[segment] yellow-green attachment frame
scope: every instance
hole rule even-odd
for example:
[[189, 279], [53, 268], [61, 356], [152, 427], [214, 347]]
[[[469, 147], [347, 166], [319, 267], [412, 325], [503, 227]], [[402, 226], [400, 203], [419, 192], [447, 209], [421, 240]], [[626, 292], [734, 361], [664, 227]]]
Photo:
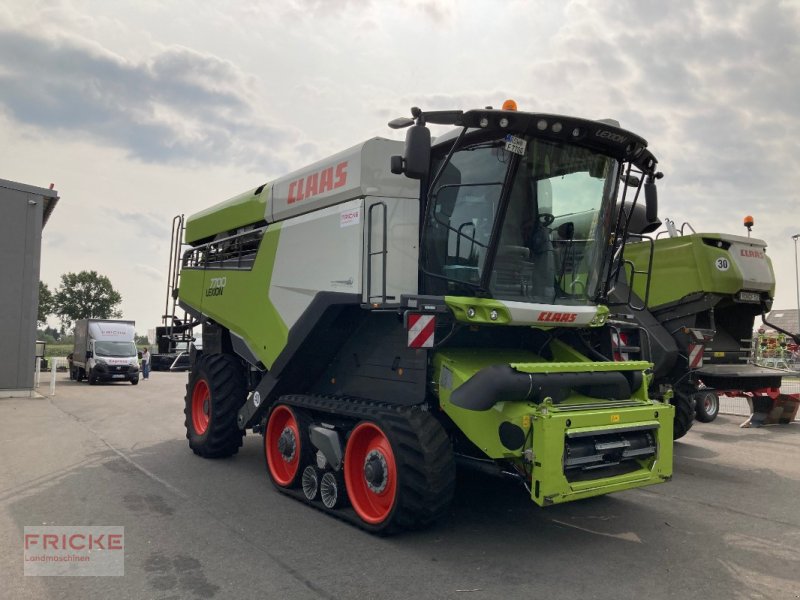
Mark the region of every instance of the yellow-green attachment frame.
[[[615, 362], [593, 362], [557, 340], [551, 346], [555, 360], [549, 361], [530, 351], [453, 348], [438, 351], [434, 358], [435, 379], [441, 408], [471, 442], [490, 459], [510, 462], [527, 479], [533, 501], [543, 506], [655, 484], [670, 479], [672, 474], [672, 433], [674, 409], [671, 405], [652, 400], [647, 395], [647, 374], [642, 379], [642, 385], [626, 399], [597, 399], [572, 391], [566, 399], [555, 404], [549, 397], [539, 403], [523, 400], [498, 402], [487, 410], [470, 410], [451, 403], [451, 393], [483, 368], [506, 364], [519, 373], [574, 373], [647, 370], [651, 364], [643, 361]], [[565, 467], [566, 447], [571, 438], [598, 439], [615, 438], [628, 432], [643, 432], [651, 436], [656, 448], [655, 454], [627, 462], [625, 472], [613, 472], [609, 469], [596, 469], [597, 476], [568, 477]], [[501, 427], [514, 429], [524, 441], [519, 447], [509, 449], [502, 439]]]

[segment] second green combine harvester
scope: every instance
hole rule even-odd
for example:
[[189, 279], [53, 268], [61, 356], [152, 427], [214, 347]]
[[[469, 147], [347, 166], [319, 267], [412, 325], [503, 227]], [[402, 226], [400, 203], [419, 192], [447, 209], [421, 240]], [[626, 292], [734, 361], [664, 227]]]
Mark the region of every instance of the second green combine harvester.
[[[614, 210], [638, 202], [655, 214], [656, 161], [643, 139], [612, 122], [519, 112], [514, 109], [428, 112], [412, 109], [413, 119], [397, 119], [389, 125], [409, 128], [405, 143], [377, 137], [188, 218], [178, 291], [179, 304], [203, 330], [203, 350], [194, 352], [185, 405], [187, 437], [194, 453], [211, 458], [236, 454], [246, 430], [261, 431], [268, 476], [278, 489], [375, 532], [424, 526], [446, 512], [454, 491], [457, 463], [518, 479], [534, 502], [543, 506], [664, 482], [672, 476], [673, 406], [648, 397], [651, 364], [644, 361], [613, 361], [607, 303], [616, 283], [631, 210]], [[458, 127], [432, 142], [426, 123]]]

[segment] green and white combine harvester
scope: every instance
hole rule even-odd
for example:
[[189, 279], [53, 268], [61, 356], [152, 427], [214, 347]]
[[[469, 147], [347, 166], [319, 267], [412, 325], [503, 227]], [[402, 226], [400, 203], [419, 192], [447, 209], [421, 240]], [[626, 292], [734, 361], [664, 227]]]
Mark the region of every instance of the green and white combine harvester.
[[[646, 351], [623, 342], [625, 330], [635, 330], [635, 295], [620, 292], [631, 277], [624, 254], [629, 224], [643, 211], [646, 223], [655, 223], [657, 164], [644, 139], [611, 122], [505, 109], [422, 112], [389, 123], [394, 128], [408, 127], [406, 143], [377, 137], [189, 217], [172, 244], [181, 266], [174, 283], [178, 302], [192, 321], [175, 329], [203, 326], [203, 349], [195, 351], [186, 394], [185, 419], [190, 449], [209, 458], [235, 455], [247, 430], [262, 433], [267, 474], [277, 489], [374, 532], [423, 526], [444, 515], [454, 493], [456, 464], [516, 479], [538, 505], [545, 506], [664, 482], [671, 478], [674, 410], [669, 386], [654, 386], [653, 364], [647, 360], [619, 360], [621, 352]], [[637, 265], [632, 285], [644, 297], [647, 269]], [[427, 124], [451, 125], [457, 128], [432, 141]]]

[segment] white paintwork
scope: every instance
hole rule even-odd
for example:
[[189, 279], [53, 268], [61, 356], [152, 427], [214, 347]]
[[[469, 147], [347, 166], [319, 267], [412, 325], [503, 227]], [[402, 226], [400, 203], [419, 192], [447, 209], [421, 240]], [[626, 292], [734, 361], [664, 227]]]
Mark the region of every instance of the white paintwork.
[[766, 254], [766, 243], [758, 239], [750, 239], [738, 236], [724, 236], [723, 239], [732, 242], [729, 252], [740, 272], [743, 280], [742, 288], [746, 290], [767, 291], [771, 289], [774, 283], [774, 277], [770, 261]]
[[88, 323], [89, 336], [92, 340], [99, 341], [128, 341], [133, 342], [135, 338], [135, 328], [132, 322], [94, 321]]
[[[400, 175], [392, 174], [390, 170], [390, 159], [392, 155], [403, 155], [404, 142], [376, 137], [277, 179], [270, 189], [271, 201], [267, 203], [265, 218], [268, 222], [278, 221], [336, 204], [358, 197], [371, 196], [419, 198], [419, 182]], [[317, 192], [310, 196], [306, 194], [309, 187]]]
[[[512, 325], [526, 325], [572, 327], [585, 327], [593, 320], [597, 313], [597, 306], [556, 305], [507, 301], [501, 303], [507, 308], [512, 320]], [[574, 321], [566, 322], [548, 320], [546, 316], [555, 314], [565, 315], [575, 315]]]
[[363, 216], [359, 223], [345, 227], [341, 226], [342, 213], [351, 213], [356, 210], [363, 211], [364, 200], [360, 198], [288, 219], [282, 224], [277, 253], [269, 291], [269, 299], [277, 309], [287, 327], [291, 328], [308, 306], [319, 291], [331, 291], [358, 294], [362, 294]]
[[[418, 290], [419, 222], [419, 199], [399, 198], [382, 198], [368, 197], [366, 200], [367, 210], [373, 205], [382, 202], [386, 205], [387, 217], [387, 303], [399, 302], [401, 294], [416, 294]], [[371, 291], [366, 289], [367, 247], [367, 233], [368, 213], [361, 217], [365, 224], [364, 253], [364, 302], [368, 302], [370, 297], [375, 301], [382, 292], [382, 258], [379, 254], [371, 257], [372, 267]], [[373, 210], [372, 229], [373, 252], [381, 249], [382, 239], [382, 207], [378, 206]]]

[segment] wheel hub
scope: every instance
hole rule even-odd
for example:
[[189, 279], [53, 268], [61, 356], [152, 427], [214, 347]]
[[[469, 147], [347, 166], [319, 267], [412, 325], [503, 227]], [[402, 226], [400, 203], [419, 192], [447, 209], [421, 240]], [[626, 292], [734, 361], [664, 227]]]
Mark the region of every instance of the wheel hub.
[[364, 467], [364, 476], [370, 490], [375, 493], [381, 493], [386, 487], [388, 479], [388, 469], [386, 460], [382, 453], [377, 450], [371, 450], [365, 458]]
[[297, 445], [295, 434], [292, 428], [286, 426], [281, 433], [277, 443], [278, 445], [278, 449], [282, 457], [286, 462], [290, 462], [294, 459]]

